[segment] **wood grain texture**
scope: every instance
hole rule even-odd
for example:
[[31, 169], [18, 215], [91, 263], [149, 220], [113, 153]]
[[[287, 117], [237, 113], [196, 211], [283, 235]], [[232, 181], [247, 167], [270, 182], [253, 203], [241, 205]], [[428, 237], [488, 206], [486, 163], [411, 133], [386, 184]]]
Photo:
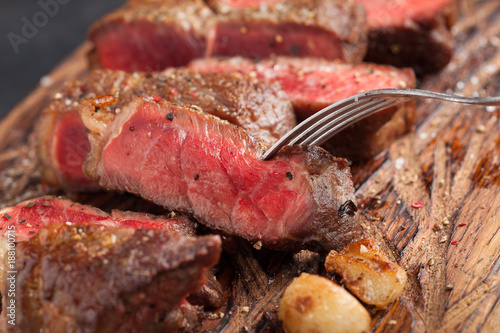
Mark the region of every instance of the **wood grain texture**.
[[[425, 101], [418, 104], [418, 120], [415, 132], [405, 136], [395, 142], [386, 153], [369, 162], [352, 165], [352, 169], [365, 236], [375, 240], [388, 254], [406, 268], [409, 276], [408, 284], [399, 300], [383, 310], [371, 309], [373, 332], [495, 332], [500, 328], [500, 110], [494, 109]], [[242, 240], [230, 240], [216, 275], [226, 288], [227, 304], [214, 312], [205, 322], [204, 330], [216, 332], [260, 331], [281, 331], [276, 311], [281, 294], [290, 281], [302, 271], [325, 275], [322, 256], [305, 251], [295, 255], [255, 249]], [[500, 1], [462, 1], [460, 5], [462, 14], [453, 31], [457, 42], [453, 61], [439, 73], [422, 78], [420, 88], [466, 95], [500, 95]], [[51, 74], [52, 85], [37, 89], [12, 111], [0, 125], [0, 208], [47, 192], [40, 183], [38, 165], [33, 148], [34, 140], [30, 135], [37, 116], [51, 95], [61, 86], [64, 80], [79, 77], [87, 72], [86, 54], [90, 47], [86, 43]], [[107, 210], [114, 208], [161, 212], [157, 207], [131, 196], [101, 193], [93, 195], [70, 194], [72, 199], [95, 205]], [[419, 209], [411, 207], [414, 201], [424, 201], [424, 207]]]

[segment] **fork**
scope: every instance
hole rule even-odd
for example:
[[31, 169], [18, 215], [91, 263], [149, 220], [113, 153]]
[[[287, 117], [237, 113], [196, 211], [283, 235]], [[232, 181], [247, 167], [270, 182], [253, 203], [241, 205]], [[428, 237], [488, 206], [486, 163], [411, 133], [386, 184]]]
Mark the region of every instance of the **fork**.
[[500, 97], [467, 97], [417, 89], [379, 89], [365, 92], [348, 97], [322, 109], [296, 126], [265, 152], [262, 157], [263, 160], [271, 159], [281, 148], [287, 145], [320, 145], [330, 138], [349, 126], [362, 119], [391, 106], [400, 103], [418, 99], [428, 99], [428, 98], [457, 103], [471, 104], [487, 106], [500, 106]]

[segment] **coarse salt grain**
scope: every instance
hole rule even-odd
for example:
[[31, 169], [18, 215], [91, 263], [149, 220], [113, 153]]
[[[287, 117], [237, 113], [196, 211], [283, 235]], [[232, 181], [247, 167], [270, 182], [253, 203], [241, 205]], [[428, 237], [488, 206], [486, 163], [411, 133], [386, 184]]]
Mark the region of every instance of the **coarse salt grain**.
[[428, 138], [429, 136], [430, 135], [426, 132], [422, 132], [424, 133], [420, 133], [419, 138], [423, 140]]
[[497, 70], [497, 66], [493, 64], [491, 64], [486, 66], [485, 65], [484, 69], [487, 74], [491, 74], [496, 72]]
[[402, 168], [405, 163], [405, 159], [403, 158], [397, 158], [394, 163], [395, 164], [395, 168], [399, 170], [402, 169]]

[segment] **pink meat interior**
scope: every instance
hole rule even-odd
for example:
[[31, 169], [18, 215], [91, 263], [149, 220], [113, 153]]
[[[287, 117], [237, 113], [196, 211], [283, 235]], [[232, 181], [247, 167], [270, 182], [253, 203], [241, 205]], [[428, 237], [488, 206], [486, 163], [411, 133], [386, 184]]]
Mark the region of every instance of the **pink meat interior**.
[[138, 229], [142, 228], [153, 229], [159, 229], [180, 231], [186, 222], [166, 219], [155, 219], [145, 214], [125, 212], [115, 212], [111, 216], [98, 209], [91, 207], [73, 203], [68, 200], [55, 198], [38, 198], [0, 211], [0, 237], [4, 237], [5, 233], [10, 230], [15, 230], [16, 236], [16, 241], [26, 241], [37, 233], [43, 227], [57, 223], [87, 224]]
[[55, 158], [63, 177], [77, 188], [79, 183], [84, 186], [91, 181], [83, 174], [82, 169], [83, 162], [87, 153], [90, 152], [90, 144], [88, 139], [88, 135], [78, 112], [74, 111], [68, 111], [60, 116], [58, 121], [55, 125], [52, 144], [53, 154]]
[[318, 28], [290, 23], [277, 25], [270, 23], [253, 23], [235, 22], [218, 22], [209, 34], [207, 44], [207, 56], [231, 56], [238, 55], [253, 58], [262, 58], [270, 56], [271, 54], [278, 55], [308, 56], [321, 57], [328, 59], [342, 59], [343, 55], [339, 38], [324, 30]]
[[113, 188], [120, 188], [143, 196], [171, 209], [191, 210], [200, 220], [218, 229], [225, 230], [252, 238], [261, 236], [271, 239], [282, 237], [308, 223], [314, 218], [315, 204], [310, 192], [304, 157], [300, 155], [287, 159], [278, 159], [263, 162], [257, 154], [259, 146], [237, 128], [196, 112], [186, 112], [168, 103], [163, 104], [141, 101], [122, 125], [116, 136], [108, 141], [99, 162], [103, 171], [100, 183]]
[[367, 13], [367, 20], [370, 28], [374, 28], [392, 26], [403, 26], [407, 20], [424, 20], [435, 16], [445, 7], [450, 4], [452, 0], [355, 0], [365, 6]]
[[118, 21], [110, 22], [106, 27], [96, 30], [91, 36], [96, 46], [99, 61], [102, 67], [117, 70], [122, 70], [130, 72], [137, 71], [158, 71], [168, 67], [185, 65], [191, 60], [205, 54], [205, 43], [188, 31], [184, 31], [177, 25], [159, 24], [143, 20], [130, 22]]

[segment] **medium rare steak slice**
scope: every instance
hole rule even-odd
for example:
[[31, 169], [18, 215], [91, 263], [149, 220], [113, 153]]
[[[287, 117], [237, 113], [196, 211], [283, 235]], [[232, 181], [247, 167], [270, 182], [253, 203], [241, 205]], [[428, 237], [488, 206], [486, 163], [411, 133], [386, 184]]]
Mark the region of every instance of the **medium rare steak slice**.
[[367, 45], [365, 11], [360, 5], [351, 0], [297, 0], [293, 1], [271, 2], [259, 7], [253, 6], [254, 2], [249, 2], [250, 7], [233, 7], [229, 10], [224, 10], [218, 13], [216, 22], [208, 33], [207, 40], [207, 56], [232, 56], [239, 55], [252, 58], [260, 58], [278, 55], [310, 56], [331, 59], [342, 59], [349, 62], [359, 62], [365, 54]]
[[52, 224], [59, 223], [99, 225], [110, 227], [117, 227], [137, 229], [159, 229], [169, 231], [177, 232], [187, 236], [194, 236], [194, 223], [182, 215], [178, 215], [173, 218], [163, 218], [143, 213], [127, 212], [116, 210], [109, 214], [97, 208], [91, 206], [79, 204], [70, 200], [49, 196], [39, 198], [26, 201], [15, 206], [6, 208], [0, 211], [0, 237], [5, 237], [5, 233], [11, 230], [15, 230], [16, 238], [17, 242], [27, 241], [45, 227]]
[[[172, 69], [161, 73], [151, 75], [138, 73], [130, 74], [121, 71], [101, 70], [94, 70], [86, 80], [67, 83], [64, 89], [55, 96], [43, 113], [37, 127], [39, 157], [43, 165], [42, 178], [52, 187], [63, 187], [69, 191], [90, 191], [100, 189], [97, 185], [89, 180], [81, 171], [83, 161], [90, 148], [86, 130], [77, 111], [81, 98], [98, 96], [109, 94], [120, 96], [113, 108], [114, 113], [137, 95], [146, 94], [187, 106], [194, 106], [244, 128], [267, 145], [271, 145], [296, 125], [291, 103], [285, 93], [278, 88], [266, 83], [254, 82], [247, 78], [236, 78], [231, 75], [214, 73], [200, 73], [191, 69]], [[100, 98], [99, 103], [102, 107], [113, 102], [113, 98]]]
[[[197, 309], [183, 299], [191, 292], [199, 289], [204, 283], [204, 270], [216, 264], [221, 253], [221, 242], [219, 236], [206, 236], [198, 238], [188, 238], [178, 233], [161, 230], [118, 228], [90, 225], [78, 225], [54, 224], [43, 229], [29, 241], [19, 243], [16, 247], [16, 325], [8, 328], [13, 332], [150, 332], [194, 331], [198, 328], [199, 316]], [[8, 305], [11, 298], [7, 297]]]
[[204, 56], [206, 47], [205, 36], [206, 26], [214, 14], [203, 1], [191, 0], [165, 0], [161, 1], [132, 1], [127, 5], [104, 17], [91, 27], [88, 37], [95, 45], [96, 52], [95, 57], [103, 68], [124, 70], [129, 72], [138, 71], [159, 71], [171, 66], [179, 66], [184, 65], [194, 58]]
[[[243, 77], [252, 77], [256, 80], [262, 80], [280, 87], [291, 98], [297, 118], [301, 121], [327, 106], [340, 100], [364, 91], [376, 89], [391, 88], [415, 88], [415, 75], [411, 69], [398, 69], [393, 67], [368, 63], [350, 64], [339, 61], [329, 61], [321, 59], [307, 58], [275, 57], [275, 59], [263, 60], [257, 62], [239, 57], [232, 58], [210, 58], [194, 60], [189, 66], [200, 71], [240, 74]], [[367, 118], [348, 128], [327, 142], [324, 146], [336, 156], [343, 156], [355, 159], [363, 159], [372, 158], [389, 146], [393, 139], [411, 129], [414, 122], [415, 112], [415, 102], [409, 102], [396, 107], [391, 107]]]
[[347, 163], [344, 159], [336, 159], [319, 147], [294, 146], [284, 148], [274, 159], [267, 161], [260, 160], [266, 148], [240, 128], [209, 114], [163, 101], [157, 102], [151, 97], [144, 96], [136, 98], [121, 110], [120, 114], [95, 109], [93, 100], [87, 100], [81, 111], [85, 125], [91, 131], [90, 140], [92, 149], [84, 165], [84, 172], [104, 187], [122, 190], [137, 194], [167, 208], [191, 213], [202, 223], [212, 228], [278, 249], [296, 249], [305, 243], [322, 245], [326, 248], [340, 248], [358, 238], [360, 231], [360, 226], [354, 216], [356, 210], [353, 185]]
[[[24, 201], [16, 206], [0, 210], [0, 259], [6, 255], [2, 250], [7, 248], [4, 244], [8, 238], [14, 236], [16, 242], [27, 241], [45, 227], [57, 223], [96, 225], [110, 227], [115, 227], [137, 229], [157, 229], [179, 233], [186, 236], [195, 237], [195, 224], [185, 216], [179, 215], [169, 218], [165, 218], [148, 214], [114, 210], [109, 214], [94, 207], [84, 205], [62, 198], [50, 196]], [[206, 271], [207, 282], [200, 291], [194, 293], [190, 296], [200, 298], [204, 302], [196, 302], [200, 305], [212, 306], [221, 304], [223, 300], [221, 286], [210, 271]], [[5, 269], [3, 265], [4, 260], [0, 260], [0, 286], [5, 280]]]
[[365, 6], [367, 12], [369, 48], [365, 60], [380, 63], [391, 64], [400, 67], [412, 67], [419, 73], [434, 71], [441, 69], [450, 61], [453, 51], [453, 37], [451, 33], [451, 27], [455, 21], [457, 14], [457, 4], [455, 0], [355, 0]]

